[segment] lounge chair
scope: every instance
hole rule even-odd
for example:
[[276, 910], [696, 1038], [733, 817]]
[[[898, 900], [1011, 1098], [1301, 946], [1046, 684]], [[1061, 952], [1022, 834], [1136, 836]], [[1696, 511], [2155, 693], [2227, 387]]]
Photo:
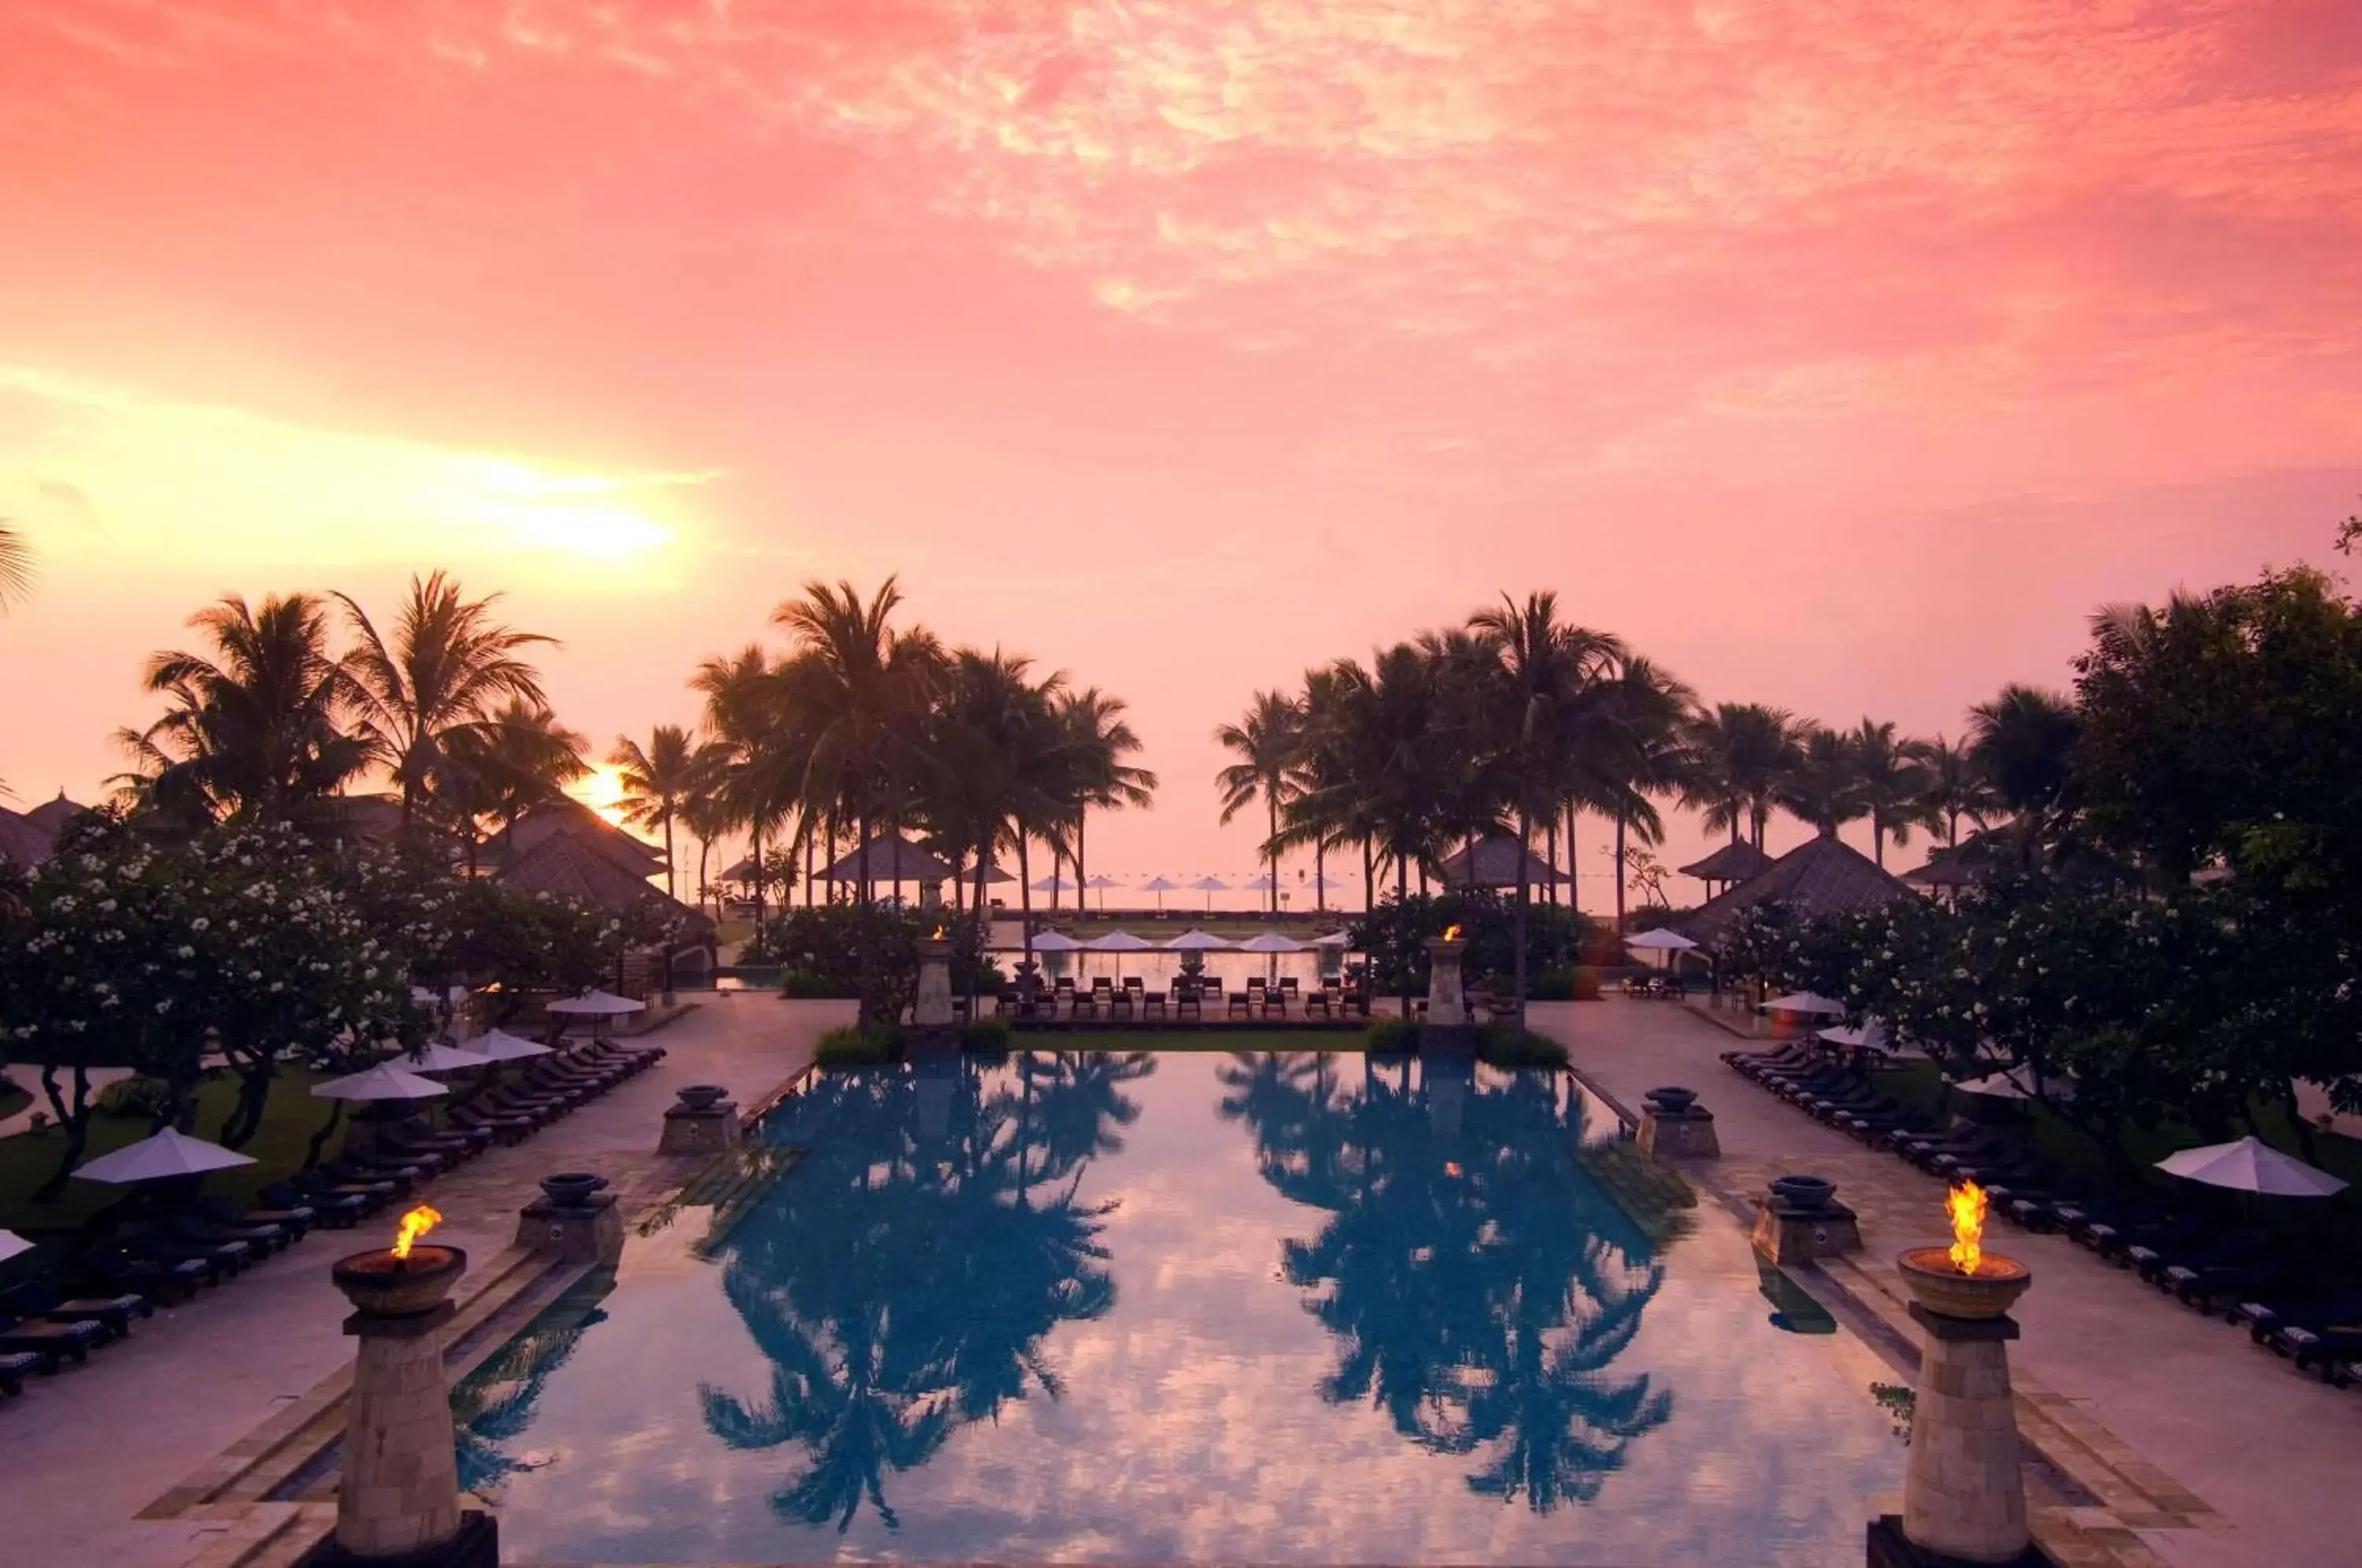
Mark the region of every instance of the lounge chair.
[[152, 1318], [155, 1309], [146, 1297], [137, 1293], [64, 1298], [44, 1282], [28, 1282], [0, 1295], [0, 1310], [24, 1320], [61, 1322], [95, 1320], [105, 1325], [116, 1337], [127, 1335], [133, 1317]]
[[1162, 992], [1147, 992], [1141, 999], [1141, 1016], [1144, 1022], [1153, 1020], [1162, 1021], [1167, 1017], [1166, 996]]
[[77, 1264], [77, 1278], [94, 1295], [125, 1292], [127, 1286], [137, 1286], [142, 1294], [169, 1302], [186, 1300], [210, 1283], [217, 1283], [218, 1275], [204, 1260], [160, 1261], [133, 1256], [116, 1247], [86, 1253]]
[[1129, 988], [1113, 992], [1108, 1006], [1109, 1018], [1112, 1021], [1130, 1021], [1133, 1016], [1133, 997]]
[[481, 1130], [504, 1145], [519, 1144], [537, 1128], [538, 1122], [532, 1117], [512, 1113], [506, 1114], [470, 1104], [451, 1106], [446, 1112], [447, 1119], [453, 1126], [467, 1130]]
[[254, 1249], [248, 1242], [235, 1241], [214, 1243], [189, 1242], [150, 1230], [127, 1237], [123, 1244], [131, 1254], [161, 1263], [196, 1261], [206, 1264], [209, 1278], [215, 1283], [241, 1272], [254, 1259]]
[[411, 1195], [419, 1180], [429, 1173], [421, 1165], [381, 1163], [348, 1154], [316, 1166], [316, 1176], [330, 1182], [344, 1186], [374, 1186], [391, 1183], [393, 1197], [405, 1198]]
[[0, 1354], [0, 1394], [14, 1396], [22, 1395], [24, 1376], [45, 1366], [46, 1358], [37, 1353], [27, 1352], [11, 1352]]
[[89, 1319], [68, 1321], [26, 1320], [0, 1315], [0, 1352], [23, 1352], [44, 1357], [53, 1372], [61, 1358], [69, 1357], [78, 1364], [86, 1362], [90, 1349], [105, 1342], [111, 1333], [103, 1322]]
[[1304, 994], [1305, 1017], [1308, 1020], [1316, 1014], [1325, 1020], [1331, 1017], [1331, 995], [1324, 989], [1317, 989]]
[[174, 1240], [197, 1246], [218, 1246], [242, 1242], [250, 1249], [250, 1264], [264, 1261], [291, 1245], [294, 1235], [284, 1227], [276, 1225], [248, 1226], [228, 1226], [217, 1224], [193, 1214], [183, 1213], [168, 1216], [160, 1223], [161, 1232]]
[[246, 1209], [223, 1197], [202, 1197], [191, 1205], [193, 1211], [214, 1223], [227, 1225], [279, 1225], [289, 1232], [293, 1241], [302, 1241], [320, 1216], [315, 1206], [299, 1203], [266, 1209]]
[[2290, 1353], [2280, 1335], [2289, 1328], [2318, 1329], [2334, 1324], [2362, 1320], [2362, 1289], [2350, 1289], [2325, 1294], [2316, 1291], [2282, 1293], [2238, 1302], [2226, 1315], [2230, 1322], [2246, 1324], [2253, 1342], [2274, 1349], [2278, 1353]]
[[1199, 988], [1194, 985], [1184, 981], [1175, 991], [1175, 1021], [1202, 1021], [1202, 1009]]
[[1234, 1018], [1253, 1018], [1252, 995], [1249, 991], [1228, 993], [1227, 1017]]

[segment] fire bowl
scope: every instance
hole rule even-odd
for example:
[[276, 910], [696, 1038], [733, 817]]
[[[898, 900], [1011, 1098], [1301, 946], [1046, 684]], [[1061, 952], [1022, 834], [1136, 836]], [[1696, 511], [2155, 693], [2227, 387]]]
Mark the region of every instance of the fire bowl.
[[1643, 1096], [1644, 1100], [1663, 1111], [1678, 1114], [1691, 1109], [1698, 1098], [1698, 1091], [1691, 1088], [1673, 1086], [1668, 1086], [1649, 1089]]
[[690, 1111], [702, 1112], [708, 1110], [726, 1099], [729, 1092], [726, 1087], [712, 1085], [693, 1085], [677, 1090], [679, 1101]]
[[467, 1268], [467, 1253], [456, 1246], [415, 1244], [408, 1259], [397, 1259], [390, 1249], [379, 1248], [354, 1253], [338, 1260], [332, 1267], [332, 1280], [359, 1310], [386, 1316], [406, 1316], [425, 1312], [440, 1302]]
[[1929, 1311], [1950, 1319], [1977, 1320], [1998, 1318], [2005, 1313], [2031, 1285], [2031, 1271], [2019, 1261], [1991, 1252], [1984, 1253], [1976, 1275], [1964, 1275], [1952, 1264], [1948, 1247], [1932, 1246], [1905, 1250], [1897, 1259], [1898, 1271], [1918, 1302]]
[[557, 1173], [539, 1179], [539, 1186], [553, 1206], [564, 1208], [579, 1208], [594, 1194], [609, 1185], [607, 1178], [590, 1173]]

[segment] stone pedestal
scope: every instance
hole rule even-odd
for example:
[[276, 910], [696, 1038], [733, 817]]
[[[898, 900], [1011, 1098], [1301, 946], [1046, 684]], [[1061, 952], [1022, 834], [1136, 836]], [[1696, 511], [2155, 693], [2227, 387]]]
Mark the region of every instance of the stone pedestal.
[[1462, 964], [1465, 949], [1465, 941], [1433, 937], [1423, 944], [1430, 960], [1430, 978], [1428, 995], [1427, 1021], [1431, 1025], [1461, 1025], [1466, 1021], [1467, 1011], [1463, 987]]
[[1855, 1211], [1832, 1198], [1816, 1208], [1805, 1208], [1772, 1194], [1758, 1200], [1751, 1241], [1758, 1254], [1773, 1264], [1794, 1264], [1860, 1251], [1863, 1248]]
[[619, 1255], [623, 1242], [622, 1219], [613, 1193], [598, 1192], [579, 1202], [559, 1202], [546, 1195], [521, 1209], [513, 1244], [573, 1263], [610, 1262]]
[[1660, 1157], [1717, 1158], [1720, 1153], [1714, 1118], [1710, 1112], [1694, 1106], [1677, 1110], [1650, 1104], [1645, 1105], [1637, 1140], [1640, 1152]]
[[917, 943], [919, 966], [912, 1023], [918, 1031], [950, 1032], [955, 1024], [948, 963], [951, 944], [945, 940], [929, 939]]
[[743, 1132], [735, 1101], [725, 1099], [696, 1104], [686, 1099], [664, 1113], [664, 1123], [657, 1152], [661, 1154], [696, 1155], [719, 1154], [740, 1144]]
[[337, 1520], [333, 1539], [309, 1559], [322, 1564], [371, 1564], [375, 1568], [494, 1568], [497, 1562], [495, 1527], [488, 1515], [461, 1511], [441, 1331], [455, 1313], [447, 1292], [465, 1270], [465, 1254], [457, 1248], [420, 1247], [405, 1267], [383, 1252], [355, 1254], [337, 1263], [333, 1276], [359, 1309], [345, 1320], [345, 1331], [359, 1341], [337, 1493]]

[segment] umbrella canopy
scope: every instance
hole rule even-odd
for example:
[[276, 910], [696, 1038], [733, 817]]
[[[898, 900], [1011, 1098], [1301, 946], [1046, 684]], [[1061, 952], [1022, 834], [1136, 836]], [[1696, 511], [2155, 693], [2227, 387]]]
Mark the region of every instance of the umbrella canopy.
[[1269, 954], [1296, 953], [1305, 951], [1308, 944], [1296, 940], [1277, 932], [1266, 930], [1249, 939], [1235, 944], [1239, 951]]
[[1860, 1028], [1840, 1027], [1825, 1028], [1818, 1032], [1817, 1038], [1834, 1044], [1883, 1051], [1890, 1047], [1890, 1037], [1883, 1024], [1873, 1019], [1866, 1021]]
[[390, 1063], [381, 1063], [363, 1071], [315, 1085], [311, 1091], [314, 1097], [359, 1101], [381, 1101], [436, 1098], [448, 1092], [445, 1086]]
[[1126, 932], [1119, 930], [1087, 940], [1081, 944], [1085, 949], [1098, 952], [1131, 952], [1154, 949], [1157, 944]]
[[1171, 890], [1177, 890], [1180, 885], [1160, 875], [1142, 884], [1141, 889], [1159, 893]]
[[0, 1230], [0, 1262], [5, 1262], [31, 1250], [36, 1244], [9, 1231]]
[[1672, 952], [1686, 951], [1697, 947], [1699, 944], [1668, 928], [1658, 928], [1644, 932], [1626, 939], [1626, 945], [1633, 949]]
[[544, 1010], [552, 1013], [590, 1016], [613, 1016], [644, 1010], [646, 1003], [617, 996], [602, 989], [593, 989], [579, 997], [560, 999], [547, 1003]]
[[1352, 945], [1352, 937], [1348, 932], [1339, 931], [1321, 934], [1312, 939], [1311, 945], [1322, 947], [1344, 947]]
[[1103, 874], [1089, 877], [1083, 884], [1087, 889], [1098, 889], [1120, 888], [1122, 884], [1118, 880]]
[[1814, 1015], [1841, 1016], [1846, 1010], [1841, 1004], [1816, 993], [1801, 992], [1772, 999], [1764, 1004], [1768, 1011]]
[[1209, 874], [1187, 884], [1192, 890], [1211, 891], [1231, 890], [1229, 885], [1217, 877]]
[[489, 1063], [528, 1058], [551, 1054], [549, 1047], [498, 1029], [493, 1029], [469, 1042], [467, 1048]]
[[491, 1058], [466, 1049], [453, 1047], [437, 1042], [429, 1043], [415, 1052], [406, 1053], [392, 1059], [388, 1064], [408, 1072], [420, 1074], [478, 1069], [490, 1066]]
[[1277, 885], [1270, 875], [1264, 874], [1242, 885], [1242, 890], [1258, 891], [1274, 891]]
[[1200, 950], [1230, 950], [1234, 945], [1231, 941], [1197, 929], [1193, 928], [1162, 944], [1165, 949], [1181, 951]]
[[193, 1175], [257, 1163], [251, 1158], [211, 1143], [184, 1135], [168, 1127], [148, 1138], [87, 1162], [72, 1173], [76, 1177], [120, 1185]]
[[1087, 944], [1061, 932], [1050, 930], [1035, 934], [1031, 944], [1035, 952], [1061, 953], [1076, 951], [1087, 947]]
[[2332, 1196], [2346, 1187], [2345, 1182], [2248, 1136], [2232, 1143], [2183, 1150], [2156, 1164], [2158, 1170], [2211, 1186], [2246, 1192], [2279, 1196], [2317, 1198]]
[[1034, 880], [1030, 886], [1033, 891], [1062, 893], [1075, 890], [1075, 885], [1059, 876], [1054, 875]]
[[[2035, 1099], [2035, 1077], [2027, 1067], [2022, 1066], [1954, 1084], [1954, 1088], [1965, 1093], [1992, 1099], [2027, 1100]], [[2041, 1098], [2057, 1102], [2073, 1099], [2072, 1081], [2067, 1078], [2053, 1077], [2041, 1079]]]

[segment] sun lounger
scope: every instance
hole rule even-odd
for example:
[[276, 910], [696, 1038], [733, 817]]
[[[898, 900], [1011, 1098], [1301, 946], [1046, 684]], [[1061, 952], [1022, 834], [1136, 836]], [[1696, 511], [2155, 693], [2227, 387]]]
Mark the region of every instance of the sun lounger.
[[1202, 1021], [1201, 993], [1197, 987], [1185, 982], [1175, 992], [1175, 1021]]
[[146, 1297], [136, 1293], [63, 1298], [46, 1283], [29, 1282], [0, 1294], [0, 1310], [21, 1319], [58, 1322], [94, 1320], [105, 1325], [116, 1336], [127, 1335], [133, 1317], [152, 1318], [155, 1309]]
[[512, 1145], [521, 1143], [534, 1132], [538, 1124], [533, 1118], [519, 1114], [503, 1114], [469, 1104], [452, 1106], [445, 1114], [453, 1126], [467, 1130], [480, 1130], [503, 1145]]
[[216, 1224], [193, 1214], [174, 1214], [161, 1220], [161, 1231], [174, 1240], [199, 1246], [213, 1246], [240, 1243], [250, 1248], [250, 1262], [263, 1262], [292, 1242], [292, 1233], [281, 1226], [227, 1226]]
[[1253, 1018], [1252, 995], [1248, 992], [1235, 992], [1228, 994], [1227, 1016], [1232, 1018]]
[[127, 1238], [123, 1244], [130, 1253], [157, 1262], [199, 1261], [207, 1266], [210, 1278], [216, 1283], [243, 1270], [253, 1258], [254, 1248], [243, 1241], [215, 1243], [185, 1242], [155, 1231], [143, 1231]]
[[63, 1322], [19, 1320], [0, 1315], [0, 1352], [24, 1352], [46, 1358], [53, 1371], [60, 1358], [68, 1357], [79, 1364], [86, 1361], [90, 1349], [104, 1343], [111, 1336], [105, 1325], [95, 1320], [82, 1320]]
[[132, 1256], [116, 1247], [87, 1253], [77, 1264], [77, 1276], [94, 1295], [122, 1292], [135, 1285], [142, 1294], [171, 1302], [187, 1299], [209, 1283], [217, 1283], [218, 1274], [202, 1260], [160, 1261]]
[[228, 1225], [279, 1225], [287, 1231], [294, 1241], [302, 1241], [320, 1216], [316, 1207], [301, 1203], [269, 1209], [246, 1209], [224, 1198], [206, 1197], [196, 1199], [191, 1206], [195, 1213], [215, 1223]]
[[14, 1396], [22, 1395], [24, 1376], [45, 1366], [46, 1358], [37, 1353], [27, 1352], [0, 1353], [0, 1394]]

